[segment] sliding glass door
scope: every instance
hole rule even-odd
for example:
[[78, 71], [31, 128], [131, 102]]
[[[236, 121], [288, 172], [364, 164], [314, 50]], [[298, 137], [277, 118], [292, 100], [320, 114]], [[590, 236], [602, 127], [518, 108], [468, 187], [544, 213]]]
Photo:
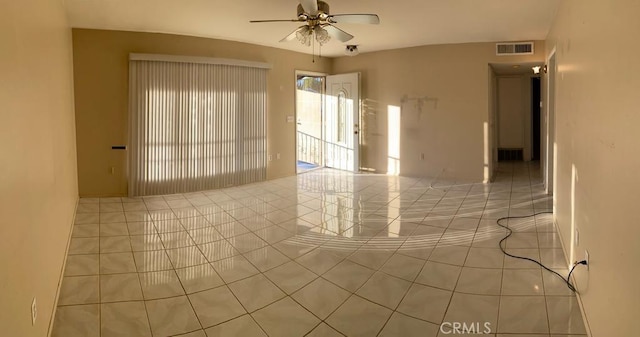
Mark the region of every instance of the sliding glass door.
[[176, 193], [218, 188], [264, 180], [266, 176], [266, 69], [233, 65], [183, 62], [165, 62], [154, 60], [130, 60], [130, 149], [129, 192], [130, 196]]

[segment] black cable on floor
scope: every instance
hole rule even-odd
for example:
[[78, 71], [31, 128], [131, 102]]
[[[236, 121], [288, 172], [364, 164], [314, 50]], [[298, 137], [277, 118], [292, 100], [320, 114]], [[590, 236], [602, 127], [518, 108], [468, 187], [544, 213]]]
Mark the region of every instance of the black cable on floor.
[[571, 284], [570, 279], [571, 275], [576, 267], [581, 264], [586, 265], [587, 261], [584, 260], [575, 262], [572, 267], [566, 279], [562, 275], [555, 271], [547, 267], [540, 262], [534, 259], [526, 257], [514, 255], [507, 252], [503, 246], [503, 242], [507, 240], [514, 232], [508, 227], [500, 223], [502, 220], [527, 218], [534, 217], [541, 214], [553, 214], [553, 212], [547, 211], [541, 211], [543, 212], [538, 212], [531, 215], [523, 216], [510, 216], [499, 218], [496, 222], [499, 226], [508, 230], [508, 234], [503, 238], [499, 241], [499, 246], [502, 252], [506, 255], [510, 257], [529, 261], [533, 262], [537, 264], [541, 267], [554, 274], [561, 278], [572, 292], [577, 292], [576, 288]]

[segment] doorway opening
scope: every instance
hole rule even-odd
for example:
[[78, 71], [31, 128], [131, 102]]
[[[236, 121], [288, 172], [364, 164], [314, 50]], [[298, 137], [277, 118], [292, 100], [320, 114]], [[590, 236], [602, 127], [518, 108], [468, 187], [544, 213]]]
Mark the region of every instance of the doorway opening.
[[498, 161], [522, 161], [541, 160], [543, 156], [542, 132], [543, 126], [541, 112], [541, 80], [539, 75], [534, 74], [533, 68], [543, 65], [539, 63], [522, 63], [518, 64], [490, 64], [492, 69], [490, 73], [492, 90], [490, 92], [491, 98], [490, 110], [495, 117], [494, 143], [493, 148]]
[[532, 129], [532, 145], [531, 160], [540, 160], [541, 144], [541, 81], [539, 77], [532, 77], [531, 80], [531, 107], [532, 123], [531, 121]]
[[332, 75], [304, 72], [296, 72], [296, 170], [298, 174], [323, 167], [328, 167], [355, 172], [359, 172], [359, 143], [360, 105], [359, 94], [360, 80], [359, 73]]
[[325, 84], [325, 75], [314, 73], [296, 73], [296, 91], [295, 95], [296, 103], [296, 138], [297, 142], [296, 151], [296, 171], [298, 174], [319, 168], [324, 166], [323, 149], [323, 141], [324, 137], [322, 124], [323, 120]]

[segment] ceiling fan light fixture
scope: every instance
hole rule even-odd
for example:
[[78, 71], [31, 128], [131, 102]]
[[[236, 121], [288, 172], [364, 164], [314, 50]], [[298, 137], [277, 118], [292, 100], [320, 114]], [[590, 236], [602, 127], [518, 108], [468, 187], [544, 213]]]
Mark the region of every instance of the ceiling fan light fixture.
[[[250, 23], [285, 22], [298, 22], [303, 24], [288, 35], [281, 39], [280, 42], [286, 42], [297, 40], [303, 45], [313, 47], [312, 53], [315, 55], [315, 45], [317, 41], [320, 48], [332, 40], [334, 40], [344, 43], [354, 38], [354, 36], [333, 25], [337, 23], [376, 24], [380, 22], [378, 15], [374, 14], [331, 14], [329, 4], [322, 0], [298, 0], [296, 11], [297, 16], [296, 19], [284, 20], [251, 20]], [[348, 45], [345, 54], [353, 56], [358, 54], [357, 45]]]
[[326, 30], [322, 27], [318, 25], [313, 28], [313, 30], [315, 34], [316, 40], [321, 46], [329, 42], [331, 38]]
[[296, 33], [296, 39], [302, 44], [308, 46], [310, 46], [312, 39], [312, 31], [309, 26], [302, 26]]

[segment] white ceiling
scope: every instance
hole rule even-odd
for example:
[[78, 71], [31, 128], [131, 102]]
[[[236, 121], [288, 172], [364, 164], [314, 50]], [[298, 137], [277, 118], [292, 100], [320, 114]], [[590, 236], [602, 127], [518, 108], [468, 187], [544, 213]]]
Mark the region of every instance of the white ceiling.
[[[331, 8], [331, 14], [354, 13], [376, 13], [382, 22], [378, 25], [336, 24], [336, 26], [352, 34], [355, 38], [347, 43], [332, 40], [322, 48], [322, 54], [328, 56], [342, 56], [345, 44], [358, 44], [361, 52], [365, 52], [433, 44], [499, 41], [543, 40], [548, 33], [560, 0], [327, 0]], [[301, 24], [295, 22], [250, 24], [248, 20], [279, 19], [295, 19], [298, 1], [294, 0], [271, 0], [265, 1], [239, 0], [64, 0], [72, 27], [150, 32], [159, 32], [224, 39], [311, 53], [311, 48], [302, 45], [296, 41], [282, 43], [277, 42]]]

